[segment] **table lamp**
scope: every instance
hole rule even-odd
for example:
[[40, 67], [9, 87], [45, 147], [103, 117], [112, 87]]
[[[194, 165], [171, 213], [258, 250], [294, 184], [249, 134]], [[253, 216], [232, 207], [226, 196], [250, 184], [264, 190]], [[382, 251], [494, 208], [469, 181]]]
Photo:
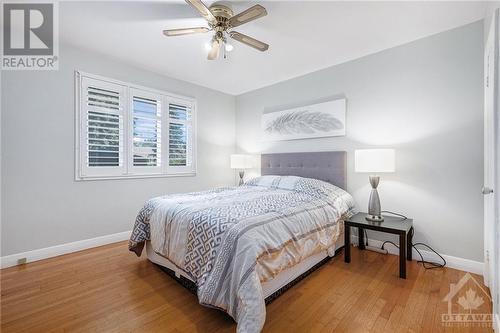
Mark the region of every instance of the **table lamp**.
[[253, 164], [253, 156], [251, 155], [239, 154], [234, 154], [232, 155], [231, 156], [231, 168], [234, 169], [239, 169], [239, 176], [240, 178], [239, 183], [240, 187], [243, 183], [244, 171], [246, 169], [252, 168]]
[[370, 173], [369, 180], [372, 188], [369, 200], [367, 220], [369, 221], [382, 222], [384, 219], [381, 213], [381, 208], [379, 196], [377, 190], [380, 178], [377, 174], [380, 173], [395, 172], [395, 153], [394, 149], [363, 149], [359, 150], [355, 150], [355, 172], [362, 173]]

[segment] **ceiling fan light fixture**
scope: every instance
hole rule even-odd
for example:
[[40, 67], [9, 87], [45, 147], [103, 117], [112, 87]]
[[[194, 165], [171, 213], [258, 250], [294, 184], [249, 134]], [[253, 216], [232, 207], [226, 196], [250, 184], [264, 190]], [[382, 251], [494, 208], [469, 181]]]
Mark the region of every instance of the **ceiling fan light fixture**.
[[207, 53], [210, 52], [211, 48], [212, 50], [212, 45], [211, 43], [207, 41], [207, 42], [204, 43], [204, 49]]
[[233, 51], [234, 47], [232, 44], [226, 43], [225, 44], [225, 50], [226, 52], [230, 52]]
[[214, 60], [218, 58], [220, 50], [221, 42], [219, 39], [214, 38], [212, 41], [212, 45], [211, 49], [208, 53], [207, 58], [209, 60]]

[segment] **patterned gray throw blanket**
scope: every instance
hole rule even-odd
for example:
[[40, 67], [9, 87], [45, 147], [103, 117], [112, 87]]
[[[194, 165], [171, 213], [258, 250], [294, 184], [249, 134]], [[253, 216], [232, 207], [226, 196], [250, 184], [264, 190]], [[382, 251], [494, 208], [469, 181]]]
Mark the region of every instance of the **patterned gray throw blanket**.
[[340, 188], [318, 180], [289, 176], [264, 176], [253, 179], [241, 187], [221, 188], [207, 191], [159, 197], [149, 200], [138, 214], [129, 243], [129, 249], [140, 256], [146, 240], [151, 240], [154, 251], [168, 258], [191, 276], [198, 286], [198, 297], [201, 304], [223, 310], [232, 316], [238, 323], [238, 332], [260, 332], [265, 320], [265, 307], [259, 272], [268, 272], [272, 277], [278, 273], [272, 265], [265, 265], [265, 259], [277, 253], [285, 253], [278, 266], [285, 268], [300, 262], [308, 256], [333, 247], [340, 233], [339, 220], [351, 211], [354, 205], [352, 197]]

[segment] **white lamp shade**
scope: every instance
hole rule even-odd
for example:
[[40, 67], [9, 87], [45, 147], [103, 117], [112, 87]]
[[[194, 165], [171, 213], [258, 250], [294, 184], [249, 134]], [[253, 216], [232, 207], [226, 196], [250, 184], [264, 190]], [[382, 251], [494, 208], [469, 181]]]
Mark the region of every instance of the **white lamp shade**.
[[376, 173], [395, 172], [395, 149], [362, 149], [360, 150], [355, 150], [355, 172], [366, 173]]
[[238, 154], [235, 154], [231, 155], [231, 168], [236, 169], [245, 169], [252, 168], [254, 164], [254, 158], [252, 155]]

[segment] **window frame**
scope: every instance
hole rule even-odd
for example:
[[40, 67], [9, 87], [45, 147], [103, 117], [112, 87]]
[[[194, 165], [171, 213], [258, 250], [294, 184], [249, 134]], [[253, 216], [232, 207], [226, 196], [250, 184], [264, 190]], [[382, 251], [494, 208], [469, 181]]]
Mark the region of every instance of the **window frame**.
[[[197, 103], [195, 98], [183, 96], [172, 93], [125, 82], [77, 70], [75, 74], [75, 181], [146, 178], [194, 176], [197, 174], [197, 120]], [[87, 133], [85, 129], [87, 112], [86, 107], [86, 100], [83, 94], [85, 88], [83, 82], [85, 78], [99, 81], [99, 84], [113, 86], [118, 85], [122, 87], [123, 91], [123, 114], [123, 153], [122, 160], [124, 164], [120, 167], [111, 167], [107, 170], [102, 169], [108, 167], [88, 167], [86, 158], [87, 150]], [[146, 167], [138, 167], [133, 165], [133, 103], [134, 92], [136, 97], [150, 98], [155, 97], [160, 102], [161, 112], [161, 139], [160, 166]], [[192, 128], [191, 151], [192, 165], [184, 167], [169, 167], [169, 160], [169, 105], [171, 101], [189, 105], [191, 109], [191, 124]], [[116, 169], [111, 172], [111, 168]]]

